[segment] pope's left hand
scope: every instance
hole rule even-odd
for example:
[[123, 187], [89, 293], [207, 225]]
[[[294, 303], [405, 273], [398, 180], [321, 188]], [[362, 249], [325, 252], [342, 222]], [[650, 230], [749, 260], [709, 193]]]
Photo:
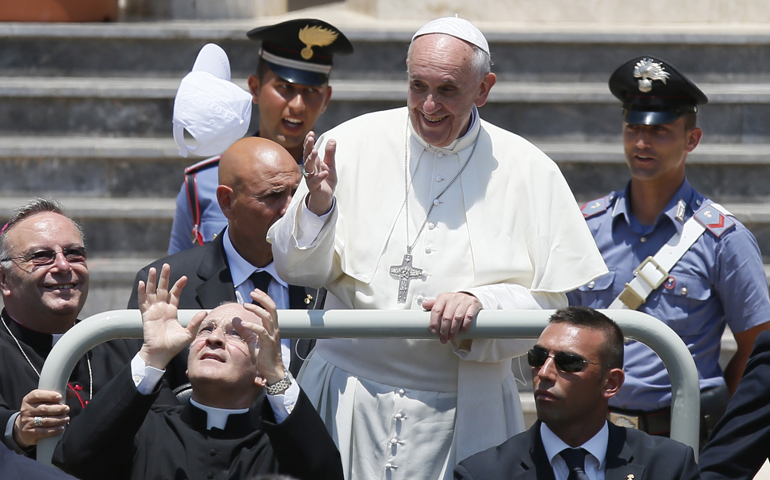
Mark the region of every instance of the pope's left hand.
[[430, 329], [432, 333], [438, 333], [442, 344], [452, 341], [458, 333], [463, 333], [467, 331], [478, 312], [482, 309], [482, 304], [475, 296], [462, 292], [448, 292], [440, 294], [436, 299], [427, 299], [422, 303], [423, 308], [431, 311]]

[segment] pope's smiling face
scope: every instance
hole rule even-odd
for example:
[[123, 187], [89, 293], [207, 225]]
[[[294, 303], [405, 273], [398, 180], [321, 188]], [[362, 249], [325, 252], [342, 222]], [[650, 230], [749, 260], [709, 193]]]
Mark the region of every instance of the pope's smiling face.
[[464, 134], [469, 126], [473, 106], [481, 106], [485, 103], [490, 90], [496, 81], [495, 75], [491, 73], [482, 76], [474, 66], [473, 60], [476, 53], [471, 45], [452, 36], [440, 34], [429, 34], [417, 38], [413, 42], [407, 62], [409, 78], [409, 86], [407, 103], [412, 126], [422, 139], [432, 146], [445, 147]]
[[[85, 258], [65, 257], [63, 251], [84, 246], [82, 237], [76, 225], [68, 218], [58, 213], [43, 212], [28, 217], [12, 226], [5, 236], [5, 242], [10, 248], [8, 257], [20, 257], [6, 263], [0, 278], [0, 283], [6, 308], [13, 318], [33, 329], [50, 333], [62, 333], [73, 325], [86, 300], [89, 284], [89, 274]], [[45, 250], [56, 252], [53, 263], [46, 265], [35, 265], [31, 259], [32, 255]]]

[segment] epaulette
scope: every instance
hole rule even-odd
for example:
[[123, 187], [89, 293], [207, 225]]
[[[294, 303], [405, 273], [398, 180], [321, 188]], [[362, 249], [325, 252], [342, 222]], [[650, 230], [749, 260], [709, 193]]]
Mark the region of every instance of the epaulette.
[[581, 206], [581, 210], [585, 219], [590, 218], [606, 211], [611, 205], [616, 196], [614, 192], [609, 195], [592, 200]]
[[211, 157], [185, 168], [185, 174], [194, 174], [207, 169], [218, 165], [221, 159], [221, 155], [216, 155], [218, 156]]
[[731, 218], [732, 214], [719, 204], [707, 202], [694, 214], [694, 218], [709, 231], [718, 238], [726, 232], [735, 226], [735, 221]]

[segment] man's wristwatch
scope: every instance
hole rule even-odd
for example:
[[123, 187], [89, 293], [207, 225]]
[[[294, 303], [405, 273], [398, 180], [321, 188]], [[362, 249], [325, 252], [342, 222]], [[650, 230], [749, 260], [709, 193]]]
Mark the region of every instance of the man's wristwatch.
[[287, 370], [284, 378], [273, 384], [272, 385], [268, 384], [266, 386], [267, 393], [270, 395], [278, 395], [282, 394], [291, 386], [294, 379], [289, 371]]

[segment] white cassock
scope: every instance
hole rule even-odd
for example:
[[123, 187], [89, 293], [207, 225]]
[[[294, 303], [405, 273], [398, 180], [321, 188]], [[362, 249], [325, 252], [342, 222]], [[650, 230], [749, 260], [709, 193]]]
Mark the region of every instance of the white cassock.
[[[411, 128], [406, 107], [361, 116], [332, 129], [319, 139], [318, 151], [323, 154], [326, 139], [337, 139], [336, 166], [339, 178], [333, 211], [323, 220], [313, 215], [304, 205], [307, 189], [303, 181], [285, 216], [269, 232], [277, 273], [292, 284], [328, 288], [327, 309], [421, 309], [422, 301], [444, 292], [466, 291], [475, 295], [486, 309], [557, 308], [567, 305], [565, 293], [604, 274], [607, 270], [573, 196], [557, 165], [525, 139], [480, 120], [475, 110], [470, 131], [445, 149], [428, 146]], [[532, 340], [474, 340], [469, 349], [433, 340], [379, 339], [320, 339], [298, 380], [316, 406], [339, 447], [347, 479], [450, 479], [454, 465], [467, 456], [498, 444], [525, 429], [517, 389], [511, 373], [511, 358], [527, 352]], [[399, 281], [391, 276], [389, 267], [401, 264], [406, 253], [405, 160], [408, 156], [408, 242], [412, 245], [433, 201], [459, 171], [473, 151], [469, 165], [436, 204], [413, 250], [413, 266], [425, 270], [425, 278], [411, 280], [405, 305], [397, 302]]]

